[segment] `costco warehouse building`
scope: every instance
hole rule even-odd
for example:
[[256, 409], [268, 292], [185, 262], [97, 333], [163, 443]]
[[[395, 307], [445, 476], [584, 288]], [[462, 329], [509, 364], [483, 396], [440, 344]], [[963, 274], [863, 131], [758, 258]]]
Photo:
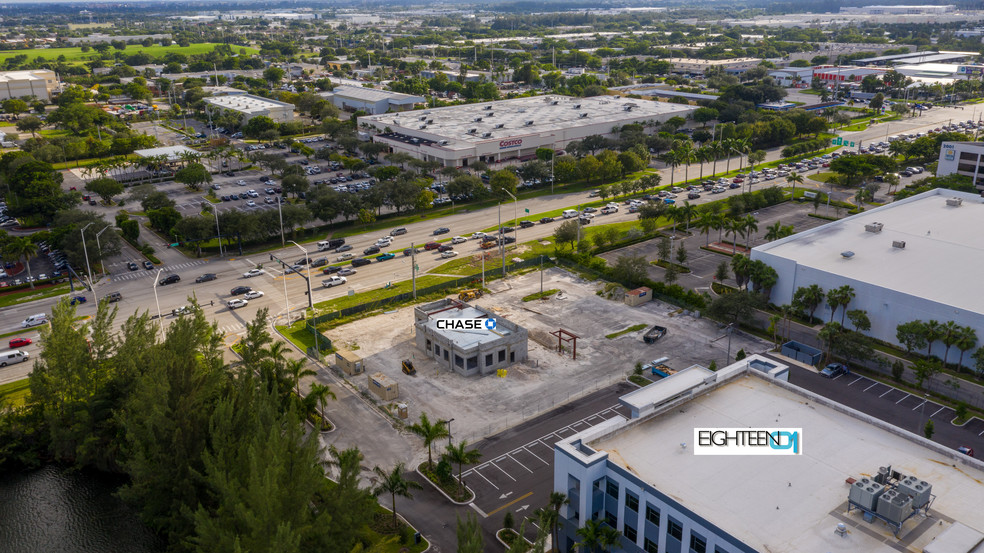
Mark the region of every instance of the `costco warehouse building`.
[[612, 129], [629, 124], [662, 123], [675, 116], [686, 117], [697, 107], [688, 105], [606, 96], [579, 98], [555, 95], [549, 95], [396, 113], [365, 116], [358, 119], [359, 128], [375, 131], [374, 141], [389, 145], [394, 152], [405, 152], [417, 158], [439, 162], [444, 166], [466, 166], [477, 160], [491, 163], [534, 155], [538, 147], [562, 149], [569, 143], [594, 135], [612, 135]]

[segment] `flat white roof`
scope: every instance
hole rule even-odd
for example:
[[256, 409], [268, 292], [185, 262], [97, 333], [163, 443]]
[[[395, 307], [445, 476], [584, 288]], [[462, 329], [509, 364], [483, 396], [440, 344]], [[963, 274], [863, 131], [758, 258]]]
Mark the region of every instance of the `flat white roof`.
[[[984, 491], [984, 473], [966, 465], [954, 467], [952, 461], [913, 440], [883, 430], [844, 413], [807, 399], [757, 376], [742, 376], [681, 406], [608, 437], [586, 443], [592, 450], [608, 452], [608, 458], [703, 518], [757, 550], [775, 553], [825, 552], [841, 551], [874, 552], [921, 551], [933, 538], [952, 526], [953, 519], [978, 530], [984, 529], [984, 511], [980, 507]], [[916, 528], [924, 519], [919, 516], [905, 523], [899, 536], [909, 547], [897, 549], [901, 543], [883, 522], [866, 523], [857, 510], [847, 515], [848, 477], [874, 476], [880, 467], [891, 464], [893, 470], [928, 481], [936, 498], [929, 510], [945, 522]], [[772, 428], [802, 428], [801, 456], [696, 456], [690, 448], [682, 449], [679, 443], [692, 443], [695, 427]], [[834, 533], [837, 523], [848, 522], [848, 534], [843, 538]]]
[[198, 155], [202, 153], [183, 145], [172, 146], [135, 150], [134, 153], [139, 156], [145, 158], [161, 156], [167, 156], [168, 161], [173, 161], [181, 159], [182, 155], [188, 153]]
[[716, 374], [705, 368], [695, 365], [659, 380], [658, 385], [649, 385], [620, 397], [620, 402], [635, 409], [639, 410], [651, 405], [660, 404], [689, 390], [700, 384], [706, 379]]
[[[404, 112], [360, 117], [360, 122], [367, 121], [390, 127], [396, 132], [406, 129], [416, 134], [421, 124], [426, 124], [426, 132], [453, 141], [447, 147], [454, 148], [454, 142], [473, 144], [494, 139], [545, 133], [606, 123], [608, 131], [611, 127], [644, 118], [679, 115], [683, 116], [697, 108], [687, 105], [608, 96], [578, 98], [558, 95], [545, 95]], [[482, 135], [491, 132], [491, 137]]]
[[444, 336], [453, 342], [459, 348], [466, 349], [481, 343], [497, 340], [501, 337], [510, 335], [512, 332], [500, 326], [493, 331], [484, 329], [480, 330], [457, 330], [437, 329], [436, 323], [438, 319], [488, 318], [486, 313], [472, 306], [467, 306], [461, 309], [447, 309], [430, 317], [425, 324], [432, 332]]
[[425, 103], [426, 99], [424, 97], [389, 91], [363, 87], [344, 86], [339, 86], [328, 92], [322, 93], [322, 97], [331, 95], [365, 101], [375, 102], [382, 100], [387, 100], [396, 104], [402, 104]]
[[289, 107], [292, 111], [294, 106], [291, 104], [247, 94], [223, 96], [205, 98], [206, 102], [215, 106], [244, 113], [257, 113], [285, 107]]
[[[979, 237], [984, 224], [984, 202], [979, 195], [943, 189], [936, 189], [852, 216], [776, 241], [758, 246], [754, 250], [793, 260], [800, 266], [807, 267], [885, 288], [976, 313], [984, 313], [984, 294], [980, 294], [976, 286], [976, 275], [984, 274], [984, 244]], [[877, 222], [883, 225], [881, 232], [874, 233], [865, 231], [866, 225]], [[945, 200], [956, 197], [963, 201], [959, 207], [948, 206]], [[904, 249], [893, 248], [893, 241], [905, 241]], [[847, 250], [854, 253], [850, 258], [840, 255]]]
[[21, 80], [39, 80], [43, 81], [47, 79], [54, 78], [55, 75], [53, 71], [47, 70], [23, 70], [21, 71], [14, 71], [0, 72], [0, 82], [16, 81]]

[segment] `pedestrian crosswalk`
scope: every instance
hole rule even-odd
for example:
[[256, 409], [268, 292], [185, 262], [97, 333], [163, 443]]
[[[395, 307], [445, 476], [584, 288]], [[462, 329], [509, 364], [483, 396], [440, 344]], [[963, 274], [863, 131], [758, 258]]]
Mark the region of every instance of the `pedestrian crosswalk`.
[[[111, 278], [113, 282], [119, 282], [149, 277], [153, 277], [157, 275], [157, 271], [141, 270], [135, 271], [131, 271], [113, 274]], [[208, 260], [195, 260], [188, 262], [170, 265], [165, 265], [157, 268], [163, 269], [165, 273], [170, 273], [206, 264]]]

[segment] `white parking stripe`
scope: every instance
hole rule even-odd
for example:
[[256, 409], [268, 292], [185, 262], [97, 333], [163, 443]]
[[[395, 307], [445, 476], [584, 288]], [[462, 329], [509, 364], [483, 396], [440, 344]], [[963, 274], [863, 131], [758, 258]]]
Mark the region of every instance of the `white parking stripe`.
[[907, 393], [906, 393], [904, 397], [896, 402], [896, 405], [900, 403], [906, 399], [911, 395]]
[[524, 450], [545, 464], [549, 466], [551, 464], [546, 461], [545, 461], [534, 453], [527, 447], [524, 446], [523, 450]]
[[461, 477], [463, 478], [471, 473], [476, 474], [481, 477], [490, 485], [497, 490], [499, 490], [499, 488], [485, 477], [481, 473], [476, 470], [471, 470], [462, 474]]
[[878, 382], [874, 382], [874, 383], [863, 390], [863, 392], [867, 392], [870, 389], [878, 385], [879, 384]]
[[525, 469], [532, 474], [534, 472], [533, 471], [524, 465], [514, 457], [510, 454], [507, 455], [507, 456]]
[[882, 393], [879, 397], [882, 397], [895, 390], [894, 388], [889, 387], [889, 388], [886, 392]]
[[927, 403], [929, 402], [925, 400], [924, 401], [912, 409], [912, 411], [913, 411], [921, 407]]
[[945, 409], [946, 409], [945, 405], [944, 407], [942, 407], [931, 415], [931, 417], [935, 416], [936, 415]]
[[517, 480], [514, 478], [497, 464], [493, 462], [490, 466], [492, 466], [498, 469], [504, 474], [508, 477], [515, 482]]
[[847, 385], [849, 385], [849, 386], [854, 384], [863, 379], [865, 378], [863, 377], [859, 377], [859, 378]]

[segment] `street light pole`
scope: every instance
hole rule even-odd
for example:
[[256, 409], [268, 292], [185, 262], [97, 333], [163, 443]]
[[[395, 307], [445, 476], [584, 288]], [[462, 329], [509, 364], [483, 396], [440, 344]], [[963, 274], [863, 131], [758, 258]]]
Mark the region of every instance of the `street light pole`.
[[285, 246], [285, 239], [283, 225], [282, 209], [283, 197], [278, 195], [278, 210], [280, 226], [281, 236], [282, 242], [282, 246]]
[[162, 267], [158, 272], [154, 279], [153, 288], [158, 314], [158, 318], [160, 329], [162, 343], [164, 339], [164, 330], [163, 323], [159, 301], [158, 295], [156, 289], [158, 285], [160, 275], [163, 271]]
[[217, 237], [219, 249], [219, 254], [220, 258], [223, 255], [222, 250], [222, 243], [218, 217], [217, 210], [214, 204], [208, 201], [206, 196], [204, 201], [209, 202], [210, 207], [215, 219]]
[[725, 367], [731, 363], [730, 350], [731, 352], [731, 338], [733, 333], [733, 329], [734, 323], [732, 323], [727, 326], [726, 332], [728, 336], [728, 350]]
[[304, 252], [307, 270], [307, 281], [309, 304], [309, 308], [313, 310], [313, 299], [311, 283], [310, 262], [308, 254], [308, 250], [293, 241], [289, 241], [294, 245], [300, 249]]
[[502, 271], [502, 275], [504, 279], [506, 277], [505, 256], [505, 248], [504, 233], [502, 232], [501, 213], [501, 200], [498, 204], [498, 243], [501, 253]]
[[448, 432], [449, 444], [448, 442], [449, 448], [452, 444], [451, 422], [455, 420], [456, 419], [452, 418], [447, 421]]
[[84, 226], [80, 231], [82, 238], [82, 242], [86, 264], [89, 280], [90, 290], [94, 289], [93, 288], [93, 281], [89, 259], [87, 254], [87, 250], [84, 237], [84, 230], [95, 223], [91, 222]]
[[102, 272], [105, 273], [105, 269], [102, 265], [101, 247], [99, 239], [100, 235], [111, 227], [111, 225], [107, 225], [107, 226], [96, 234], [97, 247], [97, 251], [99, 259], [99, 263], [103, 270]]

